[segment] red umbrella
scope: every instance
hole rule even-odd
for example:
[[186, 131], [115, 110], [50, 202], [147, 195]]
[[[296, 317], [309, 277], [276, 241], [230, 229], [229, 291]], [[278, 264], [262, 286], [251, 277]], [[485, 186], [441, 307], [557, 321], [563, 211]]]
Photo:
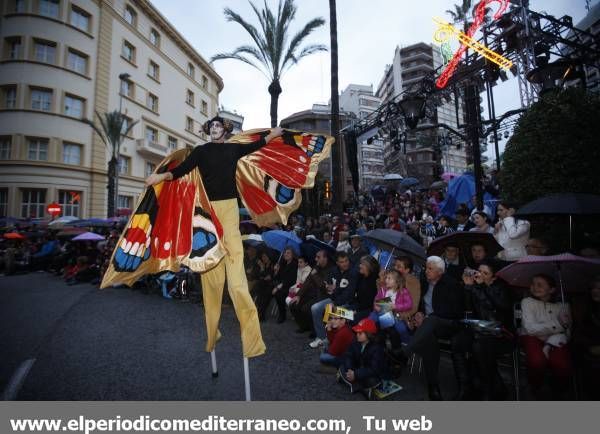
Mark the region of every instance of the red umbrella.
[[600, 274], [600, 259], [594, 259], [577, 256], [567, 253], [551, 256], [527, 256], [499, 271], [497, 275], [511, 285], [522, 287], [529, 287], [533, 276], [540, 274], [546, 274], [552, 277], [558, 282], [560, 287], [562, 299], [564, 303], [564, 291], [574, 292], [585, 291], [594, 277]]
[[15, 239], [22, 240], [26, 238], [25, 236], [19, 233], [15, 232], [8, 232], [10, 233], [6, 233], [2, 236], [6, 239]]

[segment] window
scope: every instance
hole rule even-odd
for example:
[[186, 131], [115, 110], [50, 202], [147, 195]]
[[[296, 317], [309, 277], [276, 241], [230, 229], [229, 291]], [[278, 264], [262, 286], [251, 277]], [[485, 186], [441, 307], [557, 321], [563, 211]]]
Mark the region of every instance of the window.
[[54, 18], [59, 18], [59, 0], [39, 0], [39, 14], [49, 17]]
[[90, 25], [90, 14], [83, 10], [75, 6], [72, 6], [70, 20], [71, 24], [76, 27], [84, 31], [88, 32]]
[[35, 110], [51, 111], [52, 105], [52, 91], [43, 89], [31, 89], [31, 108]]
[[132, 121], [131, 118], [129, 118], [125, 116], [123, 116], [123, 122], [121, 132], [121, 134], [126, 135], [131, 135], [131, 131], [128, 131]]
[[87, 67], [88, 57], [85, 55], [75, 51], [69, 48], [67, 59], [67, 67], [72, 70], [81, 74], [87, 74]]
[[208, 80], [206, 76], [204, 75], [202, 75], [202, 87], [205, 89], [209, 88], [208, 87]]
[[0, 189], [0, 217], [6, 217], [8, 213], [8, 189]]
[[122, 52], [122, 57], [126, 59], [128, 61], [132, 63], [135, 63], [135, 47], [127, 41], [123, 41]]
[[84, 114], [84, 108], [85, 100], [74, 96], [66, 95], [65, 98], [64, 114], [71, 117], [82, 118]]
[[10, 60], [20, 59], [21, 55], [21, 37], [13, 37], [5, 39], [5, 57]]
[[32, 189], [23, 189], [22, 192], [21, 213], [21, 217], [26, 218], [30, 217], [33, 218], [39, 217], [43, 217], [45, 212], [45, 200], [46, 190]]
[[187, 72], [188, 75], [192, 78], [194, 78], [195, 73], [195, 69], [192, 63], [188, 63]]
[[161, 46], [160, 45], [160, 35], [155, 29], [151, 29], [150, 34], [150, 40], [151, 44], [157, 47]]
[[152, 163], [148, 162], [146, 162], [145, 165], [145, 177], [147, 177], [151, 175], [154, 171], [156, 169], [156, 165]]
[[59, 197], [58, 202], [62, 208], [62, 216], [72, 216], [79, 217], [80, 210], [81, 196], [81, 192], [77, 191], [73, 191], [59, 190]]
[[63, 163], [68, 164], [77, 165], [81, 165], [81, 151], [82, 147], [80, 145], [68, 143], [65, 142], [63, 145]]
[[188, 117], [186, 117], [186, 130], [191, 132], [192, 130], [193, 132], [193, 125], [194, 123], [192, 118]]
[[152, 93], [148, 93], [146, 104], [147, 108], [155, 112], [158, 112], [158, 97]]
[[55, 64], [56, 45], [55, 43], [46, 41], [38, 40], [34, 40], [34, 60], [41, 62]]
[[14, 12], [18, 13], [22, 13], [25, 12], [25, 0], [15, 0], [14, 3]]
[[11, 137], [0, 137], [0, 160], [6, 160], [10, 159], [11, 155]]
[[208, 105], [206, 101], [202, 100], [201, 107], [201, 111], [203, 114], [207, 114], [208, 110]]
[[132, 205], [133, 199], [131, 196], [127, 196], [119, 195], [118, 198], [117, 204], [117, 208], [122, 209], [132, 209]]
[[31, 160], [43, 161], [47, 161], [48, 153], [48, 139], [28, 139], [28, 159]]
[[132, 82], [131, 81], [122, 79], [121, 82], [121, 94], [125, 95], [131, 98], [134, 98], [134, 86]]
[[159, 65], [154, 62], [151, 60], [149, 61], [148, 70], [148, 75], [154, 79], [159, 81]]
[[130, 166], [130, 158], [122, 155], [120, 155], [118, 161], [118, 173], [121, 175], [127, 175], [129, 174]]
[[137, 14], [133, 8], [129, 6], [126, 6], [123, 16], [126, 22], [133, 26], [136, 26], [137, 18]]
[[178, 147], [178, 142], [177, 138], [170, 136], [168, 136], [168, 144], [169, 150], [173, 151], [177, 149]]
[[156, 143], [159, 141], [158, 138], [158, 130], [154, 128], [150, 127], [146, 127], [146, 140], [151, 143]]
[[3, 96], [3, 108], [8, 109], [12, 109], [16, 108], [16, 99], [17, 89], [15, 85], [11, 86], [6, 86], [2, 88]]
[[194, 104], [194, 93], [190, 90], [188, 89], [186, 92], [186, 103], [193, 106]]

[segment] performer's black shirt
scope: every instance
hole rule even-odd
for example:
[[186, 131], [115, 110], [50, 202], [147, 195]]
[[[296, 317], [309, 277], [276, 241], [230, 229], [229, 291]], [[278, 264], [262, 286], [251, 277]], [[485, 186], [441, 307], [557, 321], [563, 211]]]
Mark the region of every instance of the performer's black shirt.
[[266, 144], [265, 139], [263, 138], [258, 141], [248, 144], [227, 143], [229, 142], [219, 143], [211, 142], [195, 147], [191, 154], [179, 165], [171, 171], [173, 179], [177, 179], [185, 175], [195, 168], [199, 169], [209, 200], [222, 200], [236, 198], [237, 194], [235, 179], [236, 166], [239, 159], [246, 155], [256, 151]]

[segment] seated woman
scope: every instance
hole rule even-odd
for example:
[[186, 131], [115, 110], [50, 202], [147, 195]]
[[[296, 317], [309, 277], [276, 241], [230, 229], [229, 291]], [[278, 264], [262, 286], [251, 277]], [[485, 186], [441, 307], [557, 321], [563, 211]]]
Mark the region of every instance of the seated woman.
[[384, 355], [384, 346], [374, 340], [377, 332], [377, 326], [371, 319], [365, 318], [352, 328], [356, 335], [355, 339], [350, 346], [338, 371], [339, 379], [343, 381], [351, 387], [351, 392], [370, 389], [376, 386], [384, 380], [388, 379], [388, 367]]
[[286, 312], [287, 306], [285, 302], [290, 287], [295, 284], [297, 275], [298, 264], [293, 249], [288, 247], [284, 249], [280, 261], [275, 265], [274, 270], [275, 274], [274, 277], [275, 285], [272, 290], [271, 294], [276, 300], [279, 312], [277, 323], [282, 324], [286, 318]]
[[[512, 305], [509, 291], [505, 284], [494, 276], [498, 270], [498, 262], [484, 261], [479, 267], [478, 271], [474, 274], [466, 273], [462, 276], [467, 296], [467, 301], [473, 312], [473, 318], [488, 321], [496, 321], [500, 323], [502, 329], [507, 331], [512, 328]], [[511, 352], [514, 345], [513, 336], [509, 333], [496, 334], [474, 331], [472, 335], [472, 351], [481, 381], [484, 400], [499, 399], [505, 399], [507, 391], [498, 370], [497, 360], [498, 356]]]
[[374, 299], [377, 293], [377, 279], [379, 272], [379, 265], [376, 259], [369, 255], [361, 256], [358, 267], [359, 271], [352, 309], [356, 312], [353, 320], [357, 322], [367, 317], [372, 310]]
[[309, 264], [308, 260], [306, 256], [300, 256], [297, 260], [297, 271], [296, 282], [290, 287], [288, 291], [288, 295], [285, 300], [287, 306], [289, 306], [291, 301], [297, 294], [302, 287], [312, 270], [312, 268]]
[[573, 339], [577, 360], [581, 361], [581, 365], [583, 370], [584, 399], [596, 400], [600, 399], [600, 377], [598, 373], [600, 369], [600, 276], [598, 276], [592, 281], [583, 310], [582, 315], [575, 318], [581, 318], [574, 325]]
[[[405, 344], [410, 340], [410, 334], [407, 322], [401, 317], [413, 308], [413, 301], [409, 292], [405, 285], [404, 280], [398, 272], [394, 270], [386, 271], [384, 285], [378, 290], [373, 307], [374, 311], [368, 317], [381, 327], [381, 317], [384, 315], [393, 315], [393, 327], [400, 336], [402, 343]], [[384, 307], [389, 304], [390, 310]]]
[[537, 398], [543, 384], [545, 371], [549, 368], [551, 370], [554, 382], [552, 389], [555, 397], [561, 397], [562, 393], [567, 389], [572, 372], [571, 356], [567, 343], [570, 337], [571, 319], [569, 304], [559, 303], [555, 300], [557, 291], [555, 282], [552, 277], [543, 274], [539, 274], [533, 277], [530, 289], [531, 296], [523, 299], [521, 303], [522, 315], [522, 332], [520, 340], [526, 355], [527, 373], [532, 392]]

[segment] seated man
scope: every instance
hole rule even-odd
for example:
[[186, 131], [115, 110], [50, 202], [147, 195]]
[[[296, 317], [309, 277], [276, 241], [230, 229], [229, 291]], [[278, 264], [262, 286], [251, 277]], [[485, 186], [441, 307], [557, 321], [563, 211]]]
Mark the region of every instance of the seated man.
[[458, 245], [452, 244], [448, 244], [445, 248], [443, 258], [445, 262], [446, 266], [446, 273], [452, 277], [456, 280], [460, 282], [462, 279], [463, 272], [465, 267], [460, 260], [460, 251]]
[[[469, 383], [468, 379], [466, 362], [463, 357], [466, 352], [459, 332], [461, 329], [456, 321], [463, 317], [465, 297], [464, 290], [459, 283], [445, 273], [445, 264], [442, 258], [435, 256], [430, 256], [427, 260], [424, 280], [421, 285], [422, 289], [418, 312], [414, 315], [412, 325], [415, 333], [405, 349], [408, 354], [415, 352], [422, 357], [428, 383], [429, 398], [433, 400], [441, 400], [438, 377], [440, 354], [438, 338], [451, 339], [453, 363], [460, 387], [466, 387]], [[461, 390], [461, 395], [465, 393]]]
[[354, 267], [358, 267], [359, 262], [362, 257], [370, 253], [362, 246], [362, 241], [360, 235], [355, 234], [350, 237], [350, 242], [351, 248], [349, 252], [350, 260]]
[[357, 280], [358, 274], [356, 269], [352, 268], [349, 256], [346, 252], [338, 252], [336, 256], [336, 264], [326, 283], [326, 292], [328, 297], [312, 305], [311, 309], [314, 331], [316, 336], [315, 340], [310, 343], [311, 348], [316, 348], [322, 345], [326, 337], [325, 329], [322, 320], [325, 310], [327, 304], [332, 304], [343, 307], [348, 305], [352, 302], [356, 289]]

